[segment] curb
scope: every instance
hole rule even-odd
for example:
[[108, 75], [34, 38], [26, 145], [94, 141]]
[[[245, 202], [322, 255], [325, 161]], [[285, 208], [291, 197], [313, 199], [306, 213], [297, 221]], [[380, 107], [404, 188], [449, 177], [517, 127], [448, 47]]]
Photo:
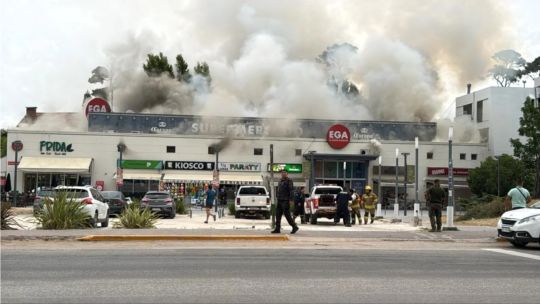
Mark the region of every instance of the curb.
[[243, 235], [89, 235], [82, 237], [76, 239], [79, 241], [219, 241], [223, 240], [262, 241], [289, 241], [289, 235], [271, 236]]

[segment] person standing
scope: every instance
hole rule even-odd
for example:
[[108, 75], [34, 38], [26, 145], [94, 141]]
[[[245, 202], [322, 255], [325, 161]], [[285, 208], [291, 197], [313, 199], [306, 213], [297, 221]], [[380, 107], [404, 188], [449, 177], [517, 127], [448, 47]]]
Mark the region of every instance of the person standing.
[[305, 188], [301, 186], [299, 190], [295, 192], [294, 203], [294, 207], [293, 220], [295, 223], [296, 217], [300, 216], [301, 220], [301, 224], [305, 224], [305, 212], [304, 208], [305, 198]]
[[336, 211], [334, 219], [334, 223], [336, 226], [339, 222], [342, 217], [343, 219], [344, 225], [347, 227], [351, 227], [350, 221], [349, 202], [352, 198], [350, 193], [344, 190], [341, 191], [341, 192], [337, 194], [336, 199]]
[[371, 186], [367, 185], [365, 188], [365, 192], [362, 196], [362, 203], [361, 203], [365, 210], [364, 219], [364, 224], [367, 224], [368, 220], [368, 215], [371, 217], [370, 222], [370, 224], [373, 224], [375, 215], [375, 212], [377, 200], [377, 195], [372, 192], [372, 190]]
[[352, 203], [351, 206], [351, 213], [352, 225], [355, 225], [356, 221], [356, 218], [358, 218], [358, 222], [360, 226], [362, 224], [361, 209], [361, 200], [357, 193], [356, 193], [354, 189], [350, 189]]
[[441, 232], [442, 226], [441, 218], [442, 214], [442, 210], [446, 195], [445, 191], [440, 187], [440, 182], [438, 179], [434, 179], [434, 185], [426, 192], [427, 201], [429, 205], [429, 211], [430, 223], [432, 228], [429, 232]]
[[516, 181], [516, 187], [512, 188], [508, 193], [505, 199], [505, 206], [506, 210], [512, 209], [512, 210], [524, 208], [530, 203], [532, 199], [530, 194], [528, 190], [523, 187], [523, 179], [519, 176]]
[[205, 204], [206, 212], [206, 221], [203, 223], [207, 224], [208, 222], [209, 217], [212, 216], [215, 222], [216, 220], [216, 215], [211, 212], [217, 193], [213, 185], [210, 185], [206, 193], [206, 200]]
[[281, 217], [284, 215], [288, 223], [292, 226], [292, 230], [291, 234], [295, 234], [299, 229], [292, 219], [290, 212], [290, 204], [294, 198], [294, 191], [293, 184], [292, 180], [288, 178], [288, 174], [285, 170], [281, 170], [281, 178], [278, 185], [277, 193], [276, 220], [276, 224], [275, 229], [270, 233], [280, 233], [281, 225]]

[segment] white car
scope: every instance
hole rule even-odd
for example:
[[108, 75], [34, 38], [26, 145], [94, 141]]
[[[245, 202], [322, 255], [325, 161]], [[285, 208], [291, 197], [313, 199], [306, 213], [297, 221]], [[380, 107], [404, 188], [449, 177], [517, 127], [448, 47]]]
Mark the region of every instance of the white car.
[[69, 199], [72, 199], [83, 204], [83, 210], [91, 217], [90, 223], [93, 228], [97, 227], [97, 223], [101, 223], [101, 228], [107, 227], [109, 223], [109, 206], [99, 191], [93, 187], [85, 186], [59, 186], [54, 189], [54, 191], [61, 192], [66, 192]]
[[497, 224], [498, 236], [507, 239], [516, 247], [524, 247], [530, 242], [540, 242], [540, 201], [536, 201], [526, 208], [508, 211], [503, 214]]

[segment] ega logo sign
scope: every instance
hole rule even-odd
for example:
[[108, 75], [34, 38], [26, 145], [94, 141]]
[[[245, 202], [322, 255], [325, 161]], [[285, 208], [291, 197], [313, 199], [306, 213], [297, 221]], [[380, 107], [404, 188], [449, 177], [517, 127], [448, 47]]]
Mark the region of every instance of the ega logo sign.
[[88, 102], [86, 106], [85, 111], [86, 117], [87, 115], [88, 117], [89, 113], [99, 112], [111, 112], [111, 108], [107, 101], [101, 98], [94, 98]]
[[345, 147], [349, 144], [351, 135], [349, 129], [343, 125], [339, 124], [337, 124], [330, 127], [327, 133], [327, 141], [330, 146], [335, 149], [341, 149]]

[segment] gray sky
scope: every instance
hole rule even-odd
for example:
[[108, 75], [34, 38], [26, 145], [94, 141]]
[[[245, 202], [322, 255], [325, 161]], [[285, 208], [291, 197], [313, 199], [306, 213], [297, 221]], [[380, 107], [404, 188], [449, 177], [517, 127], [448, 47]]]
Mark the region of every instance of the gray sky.
[[[182, 53], [192, 67], [196, 61], [208, 61], [216, 79], [213, 86], [226, 88], [226, 93], [214, 97], [227, 104], [229, 100], [260, 96], [257, 92], [250, 95], [242, 91], [265, 84], [263, 80], [245, 87], [230, 82], [230, 75], [240, 83], [257, 77], [252, 70], [242, 71], [242, 62], [248, 62], [251, 67], [265, 61], [264, 57], [248, 60], [252, 54], [248, 49], [262, 40], [251, 38], [265, 34], [271, 35], [270, 49], [283, 54], [278, 62], [293, 70], [295, 64], [313, 59], [332, 43], [351, 42], [369, 54], [367, 43], [410, 49], [426, 59], [425, 66], [436, 71], [439, 76], [436, 84], [438, 96], [444, 103], [437, 112], [439, 116], [451, 116], [453, 112], [450, 104], [455, 97], [463, 94], [465, 82], [472, 82], [476, 89], [494, 84], [482, 77], [487, 72], [485, 63], [470, 70], [471, 61], [460, 60], [475, 50], [466, 46], [479, 41], [486, 46], [485, 52], [511, 48], [521, 53], [526, 60], [531, 60], [540, 55], [540, 33], [535, 26], [540, 8], [540, 0], [501, 1], [420, 1], [416, 0], [390, 1], [339, 1], [335, 2], [295, 1], [278, 1], [270, 5], [262, 1], [120, 1], [44, 0], [40, 1], [0, 0], [0, 128], [11, 128], [24, 116], [25, 106], [37, 106], [39, 111], [80, 111], [84, 91], [92, 87], [87, 81], [93, 68], [99, 65], [109, 66], [116, 63], [118, 71], [140, 73], [142, 63], [141, 59], [146, 53], [163, 51], [171, 62], [177, 53]], [[374, 92], [363, 72], [371, 68], [364, 62], [354, 66], [360, 70], [350, 72]], [[452, 31], [444, 26], [450, 22], [465, 23], [467, 30]], [[458, 41], [454, 47], [435, 47], [445, 43], [446, 37]], [[463, 3], [474, 3], [469, 10], [461, 11]], [[494, 33], [500, 33], [501, 39], [488, 38]], [[426, 34], [418, 33], [418, 28], [426, 30]], [[435, 22], [441, 26], [430, 27]], [[463, 43], [459, 43], [462, 33]]]

